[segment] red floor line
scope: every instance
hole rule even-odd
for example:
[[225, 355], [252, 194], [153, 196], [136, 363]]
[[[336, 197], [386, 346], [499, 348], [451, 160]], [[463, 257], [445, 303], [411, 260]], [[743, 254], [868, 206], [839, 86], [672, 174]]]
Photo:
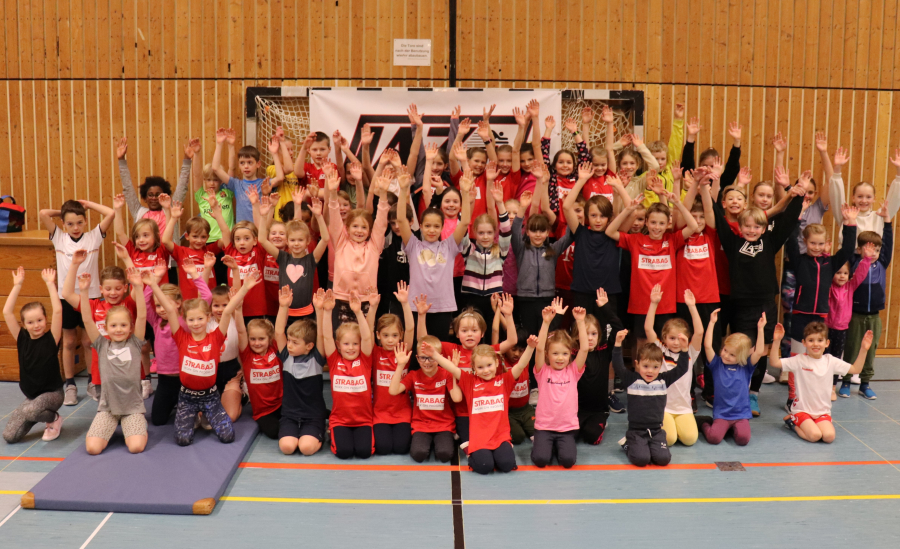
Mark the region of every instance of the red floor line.
[[66, 458], [58, 457], [27, 457], [5, 456], [0, 456], [0, 461], [14, 461], [18, 460], [25, 461], [38, 461], [61, 462]]

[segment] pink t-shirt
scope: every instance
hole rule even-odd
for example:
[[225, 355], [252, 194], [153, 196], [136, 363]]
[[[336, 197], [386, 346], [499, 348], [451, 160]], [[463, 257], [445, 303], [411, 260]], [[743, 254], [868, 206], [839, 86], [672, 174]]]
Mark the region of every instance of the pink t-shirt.
[[579, 429], [577, 384], [584, 371], [573, 362], [563, 369], [557, 371], [548, 365], [544, 365], [539, 372], [535, 372], [539, 393], [539, 399], [535, 419], [535, 429], [560, 432], [570, 431]]

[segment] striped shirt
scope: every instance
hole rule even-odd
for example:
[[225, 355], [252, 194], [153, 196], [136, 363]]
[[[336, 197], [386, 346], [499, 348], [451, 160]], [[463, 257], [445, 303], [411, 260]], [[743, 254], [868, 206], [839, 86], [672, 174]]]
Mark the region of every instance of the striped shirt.
[[503, 265], [510, 248], [511, 238], [511, 224], [507, 212], [505, 212], [499, 215], [499, 253], [496, 257], [492, 255], [492, 248], [484, 248], [475, 242], [468, 241], [463, 243], [462, 250], [462, 255], [465, 259], [465, 270], [462, 283], [462, 292], [475, 295], [486, 296], [503, 291]]

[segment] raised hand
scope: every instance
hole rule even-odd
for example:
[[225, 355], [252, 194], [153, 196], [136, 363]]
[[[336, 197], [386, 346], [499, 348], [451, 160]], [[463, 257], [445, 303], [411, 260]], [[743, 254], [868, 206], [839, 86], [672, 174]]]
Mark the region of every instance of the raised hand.
[[401, 341], [401, 342], [396, 345], [394, 349], [395, 358], [398, 365], [404, 367], [408, 364], [411, 357], [411, 350], [408, 350], [405, 343]]
[[773, 334], [773, 339], [781, 341], [784, 337], [785, 333], [785, 329], [781, 323], [777, 323], [774, 329]]
[[789, 175], [786, 169], [782, 166], [777, 166], [774, 171], [774, 175], [776, 183], [786, 189], [790, 184]]
[[134, 267], [126, 268], [126, 278], [128, 282], [134, 286], [139, 286], [143, 285], [142, 280], [142, 271]]
[[583, 321], [586, 316], [586, 309], [579, 307], [574, 307], [572, 311], [573, 317], [576, 321]]
[[182, 268], [187, 276], [192, 280], [198, 278], [197, 268], [193, 258], [191, 257], [185, 257], [183, 260]]
[[603, 105], [601, 112], [601, 119], [604, 123], [608, 124], [614, 122], [614, 114], [611, 108], [607, 105]]
[[867, 258], [873, 260], [877, 259], [879, 254], [874, 243], [868, 241], [862, 248], [862, 255]]
[[481, 139], [484, 143], [488, 143], [491, 139], [492, 135], [489, 124], [483, 120], [477, 123], [477, 133]]
[[578, 176], [580, 180], [586, 180], [590, 179], [593, 173], [593, 167], [592, 163], [588, 162], [582, 162], [578, 167]]
[[116, 147], [116, 151], [117, 159], [121, 160], [121, 159], [125, 158], [127, 151], [127, 137], [123, 137], [119, 139]]
[[609, 302], [607, 292], [602, 288], [598, 288], [596, 291], [596, 304], [601, 308]]
[[[87, 250], [82, 249], [80, 250], [76, 250], [73, 254], [72, 261], [72, 265], [77, 266], [81, 264], [86, 260], [88, 252]], [[121, 245], [123, 249], [126, 248], [117, 242], [115, 243]], [[126, 249], [126, 258], [128, 253]]]
[[737, 122], [730, 122], [728, 126], [728, 132], [729, 136], [731, 136], [733, 140], [738, 141], [741, 139], [742, 131], [742, 126]]
[[527, 125], [528, 117], [527, 111], [514, 106], [512, 113], [518, 126], [523, 128]]
[[14, 286], [20, 286], [24, 283], [25, 277], [25, 271], [23, 266], [19, 266], [17, 270], [12, 271], [13, 281]]
[[407, 166], [401, 165], [397, 171], [397, 178], [398, 184], [401, 189], [406, 189], [410, 186], [412, 178], [408, 171]]
[[484, 106], [483, 110], [483, 114], [482, 121], [483, 121], [489, 124], [491, 116], [496, 107], [496, 104], [492, 104], [489, 108]]
[[[41, 275], [43, 280], [48, 284], [52, 284], [56, 283], [57, 279], [56, 274], [56, 270], [52, 268], [42, 269]], [[16, 276], [18, 273], [18, 269], [14, 274], [14, 284], [15, 282]], [[22, 275], [24, 281], [24, 270], [22, 270]], [[22, 269], [22, 267], [18, 268]]]
[[760, 319], [758, 320], [757, 325], [758, 329], [764, 329], [767, 323], [767, 319], [764, 311], [761, 315]]
[[170, 209], [172, 201], [171, 196], [165, 193], [161, 193], [158, 198], [158, 202], [163, 209]]
[[721, 309], [717, 308], [710, 314], [710, 323], [713, 324], [718, 322], [718, 316]]
[[116, 210], [120, 210], [125, 206], [126, 202], [125, 198], [123, 194], [116, 194], [113, 199], [113, 208]]
[[511, 316], [514, 308], [514, 300], [510, 294], [503, 294], [499, 305], [500, 311], [505, 317]]
[[848, 204], [845, 203], [841, 205], [841, 210], [842, 216], [846, 224], [851, 225], [855, 225], [859, 213], [859, 209]]
[[656, 304], [660, 303], [663, 295], [661, 285], [657, 284], [651, 290], [650, 298], [650, 302]]
[[408, 287], [407, 283], [404, 281], [400, 281], [397, 285], [397, 291], [393, 292], [394, 295], [398, 302], [403, 303], [407, 303], [409, 298]]
[[537, 120], [539, 116], [540, 106], [539, 102], [535, 99], [531, 99], [527, 105], [527, 109], [529, 114], [533, 120]]
[[227, 128], [223, 131], [225, 131], [226, 138], [226, 142], [230, 145], [234, 146], [236, 139], [236, 133], [234, 129], [230, 128]]
[[83, 293], [87, 291], [90, 287], [91, 283], [91, 273], [84, 273], [80, 275], [79, 274], [78, 279], [79, 293]]
[[683, 171], [680, 160], [678, 160], [669, 163], [670, 170], [672, 174], [674, 181], [681, 181], [683, 177]]
[[497, 164], [494, 160], [489, 160], [486, 165], [484, 173], [488, 181], [495, 181], [499, 173], [498, 170]]
[[224, 128], [219, 128], [216, 132], [216, 142], [217, 144], [225, 142], [227, 138], [227, 130]]
[[541, 315], [544, 323], [549, 324], [555, 318], [556, 314], [552, 306], [548, 306], [544, 308], [543, 307]]
[[222, 256], [222, 263], [230, 269], [237, 269], [238, 267], [236, 260], [233, 256], [227, 255]]
[[566, 118], [564, 122], [564, 126], [569, 132], [574, 134], [578, 129], [578, 125], [576, 121], [572, 118]]
[[622, 343], [627, 336], [629, 331], [624, 329], [617, 332], [615, 342], [616, 340], [615, 346], [620, 347], [621, 347]]
[[685, 105], [682, 103], [676, 103], [674, 109], [674, 117], [677, 119], [683, 119], [685, 114]]
[[280, 148], [280, 143], [278, 137], [275, 135], [273, 135], [268, 143], [268, 148], [269, 152], [273, 155], [277, 154]]
[[329, 312], [333, 310], [336, 304], [336, 299], [331, 288], [325, 292], [324, 301], [324, 305], [323, 303], [324, 310]]
[[861, 343], [861, 349], [865, 351], [869, 350], [873, 342], [874, 338], [873, 332], [869, 329], [865, 334]]
[[315, 309], [323, 309], [326, 297], [324, 288], [320, 288], [313, 294], [312, 301], [313, 305]]
[[244, 192], [247, 198], [251, 205], [259, 204], [259, 192], [255, 186], [251, 186]]
[[419, 115], [416, 104], [410, 104], [407, 112], [410, 122], [415, 125], [419, 126], [423, 125], [422, 117], [424, 113]]
[[360, 145], [369, 145], [373, 142], [374, 135], [369, 124], [364, 124], [360, 132]]
[[592, 108], [589, 106], [585, 106], [582, 110], [581, 114], [582, 119], [582, 123], [588, 125], [592, 122], [594, 115]]
[[295, 205], [295, 211], [299, 211], [299, 209], [306, 198], [306, 187], [300, 186], [298, 185], [291, 190], [292, 201]]
[[460, 121], [458, 130], [458, 134], [460, 137], [460, 139], [465, 139], [469, 131], [471, 126], [471, 122], [469, 118], [465, 118]]
[[547, 131], [551, 130], [556, 127], [556, 122], [554, 117], [553, 116], [549, 116], [545, 118], [545, 127]]
[[742, 186], [748, 185], [752, 180], [752, 169], [749, 167], [744, 167], [740, 169], [738, 179], [738, 184]]
[[568, 306], [563, 307], [563, 301], [561, 297], [556, 297], [552, 302], [552, 307], [555, 314], [564, 315], [568, 309]]
[[171, 205], [170, 213], [171, 217], [175, 219], [179, 219], [183, 214], [183, 205], [181, 201], [176, 201]]
[[[490, 188], [491, 195], [495, 202], [499, 203], [503, 202], [504, 192], [503, 184], [500, 181], [494, 180]], [[490, 176], [488, 179], [490, 180]]]
[[289, 308], [293, 301], [293, 293], [291, 288], [289, 285], [285, 285], [280, 289], [278, 298], [279, 306], [285, 308]]
[[425, 152], [426, 160], [432, 160], [432, 161], [436, 158], [438, 153], [439, 147], [437, 143], [432, 142], [425, 145]]
[[168, 270], [168, 266], [167, 262], [163, 258], [159, 258], [153, 267], [152, 272], [152, 276], [157, 282], [161, 280], [166, 274]]
[[431, 309], [431, 305], [428, 301], [428, 296], [424, 294], [420, 294], [419, 296], [414, 299], [414, 304], [419, 315], [425, 314]]
[[693, 293], [690, 289], [686, 289], [684, 293], [684, 301], [686, 306], [692, 306], [696, 305], [696, 301], [695, 297]]
[[786, 150], [786, 142], [781, 132], [777, 132], [773, 138], [773, 145], [777, 153], [778, 152], [782, 152]]
[[457, 142], [453, 147], [453, 153], [456, 158], [459, 162], [467, 162], [467, 147], [461, 142]]
[[849, 160], [849, 153], [847, 149], [843, 147], [839, 147], [835, 152], [833, 163], [834, 167], [841, 167], [846, 164]]
[[490, 295], [491, 307], [495, 314], [497, 312], [500, 306], [501, 302], [501, 293], [494, 293]]
[[691, 117], [689, 121], [686, 126], [688, 136], [695, 136], [700, 133], [703, 128], [698, 117]]
[[823, 132], [816, 132], [814, 136], [815, 144], [816, 149], [821, 152], [827, 152], [828, 145], [827, 142], [827, 135]]
[[216, 261], [216, 255], [213, 253], [208, 251], [204, 253], [203, 259], [204, 269], [208, 270], [212, 270], [214, 268]]
[[310, 202], [310, 209], [314, 217], [318, 217], [323, 215], [323, 204], [321, 200], [314, 198]]

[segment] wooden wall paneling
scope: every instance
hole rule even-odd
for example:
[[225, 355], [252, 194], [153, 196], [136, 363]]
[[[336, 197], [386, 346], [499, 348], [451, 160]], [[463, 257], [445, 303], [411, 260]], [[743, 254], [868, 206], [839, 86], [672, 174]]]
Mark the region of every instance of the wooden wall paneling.
[[524, 66], [523, 74], [526, 87], [535, 87], [535, 81], [539, 79], [541, 71], [539, 62], [540, 58], [540, 47], [541, 38], [539, 34], [539, 26], [533, 23], [533, 20], [540, 17], [540, 5], [539, 0], [520, 0], [520, 4], [526, 13], [525, 25], [527, 41], [527, 50], [521, 62]]
[[728, 49], [721, 46], [728, 43], [728, 1], [718, 0], [715, 4], [714, 11], [710, 12], [709, 16], [712, 21], [714, 26], [712, 35], [714, 40], [710, 52], [713, 57], [713, 74], [710, 82], [719, 85], [726, 83], [728, 66], [727, 61]]
[[[7, 57], [15, 57], [8, 49], [7, 42], [8, 36], [4, 33], [3, 41], [0, 45], [0, 63], [0, 78], [6, 79], [10, 77], [7, 65]], [[0, 2], [0, 31], [5, 33], [7, 22], [7, 7], [5, 2]]]
[[[359, 49], [360, 45], [359, 38], [353, 32], [351, 17], [351, 6], [349, 0], [345, 0], [337, 5], [336, 40], [338, 44], [343, 44], [343, 47], [338, 46], [338, 64], [336, 76], [345, 81], [345, 85], [350, 85], [349, 80], [352, 74], [351, 69], [351, 52], [355, 49]], [[413, 13], [408, 29], [412, 34], [409, 36], [418, 36], [419, 33], [418, 26], [417, 14]], [[287, 32], [286, 28], [281, 31]]]
[[58, 81], [36, 81], [35, 86], [39, 91], [39, 98], [36, 102], [36, 134], [35, 145], [36, 153], [35, 176], [30, 186], [37, 191], [38, 202], [32, 214], [35, 228], [40, 224], [37, 209], [49, 208], [52, 195], [52, 191], [49, 183], [57, 172], [48, 170], [47, 167], [51, 165], [50, 160], [59, 156], [53, 156], [54, 149], [53, 144], [57, 142], [58, 128], [51, 130], [51, 117], [55, 117], [57, 106], [57, 97], [55, 91]]
[[607, 30], [614, 33], [618, 28], [620, 39], [608, 42], [608, 81], [613, 82], [620, 81], [623, 77], [622, 62], [623, 64], [623, 50], [630, 46], [628, 39], [632, 35], [630, 29], [626, 29], [624, 25], [621, 0], [608, 0], [608, 21]]
[[[864, 91], [854, 90], [849, 94], [852, 98], [852, 110], [853, 114], [850, 152], [851, 156], [851, 162], [849, 165], [849, 177], [846, 183], [850, 186], [864, 178], [866, 158], [864, 146], [865, 142], [865, 129], [864, 125], [866, 118], [866, 97]], [[849, 193], [848, 200], [850, 200]]]
[[719, 151], [723, 162], [727, 161], [727, 156], [731, 146], [730, 139], [727, 134], [727, 125], [728, 121], [725, 116], [726, 102], [726, 91], [724, 87], [720, 86], [713, 86], [709, 88], [711, 92], [707, 97], [712, 114], [712, 130], [709, 136], [714, 139], [714, 145]]
[[[243, 0], [239, 18], [241, 33], [237, 43], [237, 47], [243, 49], [243, 65], [240, 76], [244, 78], [253, 79], [257, 78], [257, 53], [256, 18], [260, 15], [255, 8], [256, 0]], [[318, 2], [310, 2], [311, 5], [318, 5]], [[321, 36], [317, 36], [318, 41], [321, 42]]]
[[[622, 39], [621, 46], [620, 71], [616, 79], [622, 82], [633, 82], [635, 79], [635, 52], [638, 47], [638, 36], [646, 36], [638, 31], [638, 22], [636, 17], [637, 5], [636, 0], [621, 0]], [[642, 18], [639, 26], [646, 27], [646, 21]]]
[[764, 115], [764, 123], [762, 135], [764, 145], [761, 151], [763, 156], [763, 164], [762, 173], [759, 179], [766, 180], [774, 180], [774, 168], [772, 148], [772, 139], [779, 129], [777, 116], [779, 103], [778, 102], [778, 91], [774, 88], [765, 88], [763, 101]]
[[[124, 61], [122, 77], [127, 78], [134, 78], [137, 74], [137, 54], [138, 34], [136, 24], [136, 0], [122, 0], [123, 25], [122, 30], [123, 54]], [[75, 56], [74, 45], [73, 46], [73, 57]]]
[[[449, 86], [449, 31], [447, 7], [447, 3], [443, 0], [429, 0], [431, 4], [431, 9], [434, 14], [433, 22], [430, 28], [432, 33], [433, 43], [433, 62], [431, 70], [432, 78], [431, 86]], [[515, 8], [518, 12], [521, 8], [521, 2], [517, 0]]]
[[742, 47], [743, 47], [741, 23], [741, 4], [736, 0], [728, 0], [727, 5], [728, 12], [727, 19], [727, 47], [721, 48], [725, 56], [727, 68], [725, 82], [729, 85], [735, 85], [740, 83], [741, 61]]
[[21, 76], [21, 64], [18, 46], [19, 41], [18, 30], [17, 7], [17, 0], [4, 0], [4, 19], [5, 27], [4, 29], [6, 41], [5, 47], [6, 53], [6, 73], [8, 78], [16, 78]]
[[787, 140], [786, 168], [788, 169], [793, 184], [799, 174], [800, 162], [800, 153], [802, 146], [802, 116], [804, 108], [803, 101], [803, 94], [804, 90], [799, 88], [791, 88], [786, 90], [787, 100], [787, 126], [784, 134]]
[[[388, 54], [386, 58], [386, 76], [391, 78], [390, 86], [405, 86], [404, 82], [406, 67], [393, 65], [393, 39], [404, 38], [405, 0], [391, 2], [388, 13], [389, 21], [387, 28], [386, 50]], [[484, 45], [484, 32], [484, 6], [478, 5], [479, 20], [481, 27], [476, 34]], [[483, 53], [479, 53], [478, 57], [483, 71], [487, 60]], [[330, 55], [326, 54], [326, 59], [332, 59]]]
[[[344, 0], [349, 14], [349, 24], [348, 28], [349, 42], [353, 45], [349, 49], [349, 76], [351, 80], [348, 85], [360, 87], [364, 69], [363, 57], [365, 48], [365, 15], [360, 10], [364, 0]], [[441, 24], [443, 21], [435, 21], [433, 16], [429, 17], [422, 16], [420, 23], [430, 29], [434, 24]], [[433, 59], [436, 59], [435, 50], [437, 46], [437, 39], [432, 43]]]
[[28, 219], [33, 222], [37, 219], [35, 215], [38, 205], [37, 197], [30, 183], [36, 179], [35, 164], [37, 160], [36, 148], [35, 109], [34, 84], [33, 80], [20, 81], [21, 105], [21, 117], [22, 159], [18, 169], [20, 176], [17, 183], [21, 190], [15, 196], [23, 197]]
[[[101, 57], [100, 50], [100, 40], [99, 36], [101, 33], [100, 26], [101, 24], [99, 12], [100, 8], [97, 4], [97, 0], [83, 0], [84, 18], [85, 60], [85, 78], [100, 78], [102, 73], [100, 66], [106, 61]], [[148, 31], [150, 27], [148, 26], [144, 31]], [[103, 10], [107, 9], [104, 5]]]
[[746, 164], [752, 169], [754, 183], [767, 179], [763, 162], [766, 147], [765, 118], [766, 105], [765, 100], [766, 90], [762, 88], [750, 88], [742, 94], [742, 98], [751, 106], [748, 121], [749, 131], [745, 131], [742, 137], [744, 142], [748, 143], [751, 153]]
[[755, 35], [756, 29], [755, 25], [756, 15], [755, 16], [756, 3], [752, 1], [740, 2], [740, 11], [738, 23], [737, 23], [741, 46], [740, 45], [739, 72], [738, 83], [742, 85], [750, 85], [754, 83], [753, 78], [755, 43]]
[[75, 78], [84, 78], [85, 74], [85, 53], [86, 51], [84, 21], [83, 0], [71, 0], [69, 3], [69, 26], [70, 32], [69, 41], [70, 45], [71, 67], [70, 77]]
[[[185, 76], [189, 75], [192, 78], [204, 78], [204, 54], [203, 39], [204, 35], [203, 22], [203, 10], [208, 9], [202, 5], [209, 2], [205, 2], [198, 6], [192, 1], [188, 12], [189, 16], [184, 16], [188, 25], [189, 40], [186, 51], [187, 57], [190, 61], [190, 66], [184, 68], [190, 70]], [[245, 17], [249, 16], [247, 12], [252, 12], [255, 10], [245, 10]]]
[[805, 43], [803, 48], [804, 62], [803, 61], [804, 72], [802, 81], [804, 86], [811, 87], [815, 87], [817, 82], [819, 55], [818, 47], [819, 45], [819, 34], [820, 0], [807, 0], [807, 9], [805, 29]]
[[[266, 0], [256, 0], [255, 7], [255, 25], [253, 29], [253, 40], [256, 45], [256, 52], [254, 63], [255, 77], [264, 80], [273, 74], [272, 70], [271, 43], [272, 37], [270, 33], [269, 20], [271, 16], [272, 5]], [[323, 34], [321, 39], [329, 49], [333, 46], [333, 36], [330, 29]], [[333, 5], [327, 2], [322, 2], [326, 9]], [[263, 85], [268, 85], [267, 81], [259, 83]]]
[[[766, 14], [765, 19], [765, 25], [761, 27], [761, 35], [765, 44], [764, 50], [765, 54], [761, 60], [762, 66], [762, 73], [758, 78], [758, 83], [768, 86], [773, 86], [777, 85], [778, 72], [777, 71], [779, 55], [780, 35], [780, 7], [779, 0], [763, 0], [766, 6], [759, 6], [758, 11], [764, 9]], [[758, 35], [757, 40], [761, 39]]]
[[512, 29], [503, 25], [503, 5], [501, 0], [493, 0], [485, 3], [482, 30], [484, 46], [482, 55], [487, 67], [486, 78], [494, 81], [488, 84], [492, 87], [505, 87], [501, 70], [502, 62], [511, 56], [510, 45], [514, 38], [512, 33], [504, 32], [500, 29]]
[[[585, 26], [593, 40], [593, 54], [590, 60], [589, 69], [599, 82], [611, 79], [608, 58], [612, 41], [606, 39], [610, 32], [609, 9], [609, 0], [597, 0], [596, 2], [585, 2]], [[525, 51], [518, 43], [516, 48]], [[594, 84], [595, 88], [599, 84]]]
[[[882, 77], [883, 87], [895, 90], [900, 88], [900, 22], [897, 21], [900, 16], [900, 8], [894, 3], [888, 2], [891, 11], [885, 13], [890, 13], [891, 26], [886, 26], [886, 30], [893, 27], [893, 37], [889, 42], [886, 38], [885, 47], [886, 51], [882, 58], [882, 63], [893, 68], [891, 73], [887, 67], [882, 72]], [[891, 48], [892, 56], [887, 55], [888, 48]]]
[[833, 0], [819, 0], [818, 25], [818, 34], [816, 51], [817, 61], [816, 81], [815, 85], [822, 87], [827, 87], [830, 83], [832, 69], [835, 60], [832, 54], [832, 32], [834, 8], [834, 4]]
[[663, 50], [664, 43], [669, 43], [675, 32], [673, 17], [674, 13], [664, 14], [662, 0], [651, 0], [649, 4], [649, 24], [645, 26], [647, 37], [647, 49], [646, 70], [642, 80], [649, 82], [671, 82], [671, 65], [672, 49]]
[[224, 27], [227, 38], [227, 43], [222, 44], [220, 48], [220, 55], [224, 55], [227, 60], [228, 70], [227, 74], [231, 79], [243, 74], [243, 50], [241, 46], [243, 37], [242, 28], [242, 5], [240, 0], [227, 0], [225, 5], [220, 4], [226, 11], [226, 23]]
[[690, 76], [700, 74], [703, 69], [701, 56], [702, 46], [706, 39], [704, 32], [706, 25], [704, 19], [697, 16], [701, 11], [702, 5], [690, 0], [678, 0], [679, 4], [684, 6], [683, 10], [686, 15], [683, 20], [680, 16], [678, 20], [685, 30], [678, 36], [684, 40], [679, 40], [675, 47], [685, 50], [685, 62], [683, 72], [679, 71], [684, 82], [690, 82], [695, 83], [700, 81]]
[[[841, 67], [841, 78], [832, 84], [837, 87], [854, 87], [855, 83], [857, 56], [857, 46], [859, 6], [857, 2], [850, 1], [843, 4], [845, 11], [843, 21], [843, 51]], [[840, 1], [834, 4], [840, 4]]]
[[878, 87], [882, 89], [888, 89], [892, 87], [895, 62], [895, 44], [897, 28], [897, 2], [889, 0], [884, 2], [882, 31], [883, 35], [880, 48], [879, 76]]
[[873, 62], [877, 61], [877, 55], [874, 59], [870, 59], [870, 53], [869, 48], [870, 42], [878, 40], [872, 35], [874, 18], [880, 19], [880, 14], [873, 18], [872, 10], [875, 0], [859, 0], [858, 4], [859, 8], [858, 26], [858, 30], [856, 38], [856, 70], [855, 83], [844, 83], [848, 86], [854, 86], [858, 88], [864, 88], [869, 87], [870, 79], [870, 72], [869, 61]]
[[790, 76], [789, 81], [792, 86], [800, 86], [804, 85], [805, 76], [806, 36], [807, 0], [794, 0], [793, 7], [793, 13], [790, 20], [791, 25], [786, 27], [787, 32], [789, 32], [791, 37], [791, 55]]
[[[97, 154], [96, 162], [97, 167], [97, 179], [100, 184], [105, 204], [112, 206], [112, 197], [119, 193], [121, 186], [119, 182], [117, 160], [115, 153], [114, 137], [110, 130], [111, 124], [111, 80], [97, 82], [96, 91], [97, 97], [95, 103], [97, 125], [96, 130]], [[107, 246], [109, 254], [107, 264], [117, 263], [113, 246]], [[114, 238], [114, 229], [107, 234]]]
[[[869, 31], [870, 36], [869, 45], [869, 58], [870, 62], [868, 68], [867, 87], [878, 88], [881, 81], [881, 72], [883, 68], [883, 55], [891, 53], [884, 50], [883, 44], [887, 39], [885, 32], [885, 9], [886, 0], [878, 0], [872, 0], [872, 6], [871, 23]], [[889, 3], [894, 0], [887, 0]]]
[[791, 80], [792, 51], [791, 34], [792, 29], [793, 9], [792, 2], [782, 2], [779, 0], [776, 5], [775, 9], [773, 22], [777, 32], [772, 36], [774, 40], [776, 57], [775, 62], [776, 71], [774, 84], [780, 86], [790, 86]]
[[[284, 9], [283, 0], [272, 0], [270, 7], [270, 13], [268, 22], [269, 62], [269, 74], [282, 78], [285, 74], [286, 54], [284, 44], [284, 23], [283, 19], [284, 13]], [[339, 34], [334, 41], [344, 46], [338, 48], [338, 57], [345, 55], [349, 41]], [[211, 78], [217, 76], [213, 73], [204, 76]]]
[[[55, 13], [56, 3], [41, 0], [35, 4], [32, 14], [32, 21], [33, 43], [32, 49], [35, 62], [35, 78], [56, 78], [57, 74], [50, 66], [55, 60], [55, 50], [51, 60], [49, 48], [51, 43], [55, 46], [56, 33], [55, 24]], [[54, 20], [54, 26], [48, 25], [46, 20], [49, 15]]]
[[660, 139], [660, 134], [662, 126], [660, 119], [660, 94], [659, 85], [648, 85], [645, 97], [645, 125], [643, 138], [646, 143]]
[[15, 15], [18, 28], [18, 43], [14, 46], [18, 51], [21, 64], [20, 69], [20, 74], [22, 78], [32, 78], [34, 75], [34, 67], [32, 47], [31, 8], [31, 0], [19, 0]]
[[[750, 138], [752, 134], [752, 122], [751, 118], [752, 104], [751, 99], [753, 88], [741, 88], [737, 86], [728, 88], [729, 98], [729, 102], [735, 105], [735, 114], [733, 120], [737, 121], [742, 127], [741, 143], [742, 153], [742, 165], [751, 166], [752, 159], [759, 154], [753, 150], [753, 144]], [[747, 159], [744, 161], [744, 154], [747, 154]], [[746, 152], [743, 150], [746, 146]]]
[[[815, 90], [814, 124], [810, 131], [815, 132], [824, 132], [827, 138], [830, 135], [829, 130], [828, 90], [820, 89]], [[812, 171], [819, 188], [828, 183], [824, 178], [824, 173], [821, 161], [819, 159], [819, 154], [815, 147], [814, 134], [809, 138], [814, 141], [811, 146], [811, 153], [813, 156], [813, 166]], [[834, 145], [834, 141], [830, 139], [829, 143], [828, 154], [831, 155]]]

